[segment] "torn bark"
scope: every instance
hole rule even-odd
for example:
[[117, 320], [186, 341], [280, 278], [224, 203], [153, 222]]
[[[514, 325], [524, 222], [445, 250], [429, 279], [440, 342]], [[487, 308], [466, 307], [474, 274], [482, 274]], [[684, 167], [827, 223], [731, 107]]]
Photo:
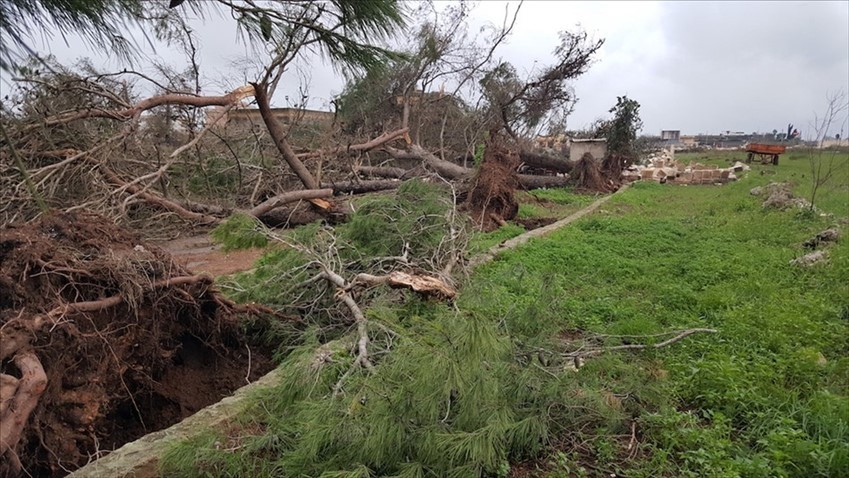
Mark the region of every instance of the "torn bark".
[[360, 283], [370, 286], [385, 284], [393, 288], [406, 288], [422, 295], [441, 299], [452, 300], [456, 297], [456, 290], [437, 277], [416, 274], [412, 274], [396, 271], [386, 275], [378, 276], [362, 273], [358, 274], [353, 282], [354, 285]]

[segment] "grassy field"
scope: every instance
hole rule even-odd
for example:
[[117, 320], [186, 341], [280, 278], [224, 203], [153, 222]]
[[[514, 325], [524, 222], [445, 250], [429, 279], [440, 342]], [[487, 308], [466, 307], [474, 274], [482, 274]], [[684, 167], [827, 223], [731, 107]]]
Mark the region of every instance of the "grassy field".
[[[804, 253], [800, 244], [812, 234], [849, 218], [849, 156], [842, 155], [838, 173], [816, 205], [834, 216], [764, 210], [748, 190], [771, 181], [793, 181], [800, 195], [810, 192], [808, 159], [791, 154], [778, 167], [757, 165], [743, 180], [724, 186], [670, 186], [644, 182], [611, 201], [600, 213], [507, 255], [477, 273], [474, 284], [488, 300], [473, 306], [493, 316], [508, 308], [507, 328], [528, 340], [555, 341], [566, 331], [624, 335], [648, 334], [689, 327], [715, 327], [720, 333], [695, 337], [658, 351], [608, 357], [610, 370], [591, 370], [596, 387], [623, 398], [623, 408], [634, 407], [640, 438], [638, 459], [620, 465], [632, 476], [842, 476], [849, 466], [849, 240], [829, 249], [830, 263], [802, 271], [788, 266], [790, 260]], [[740, 152], [708, 157], [679, 156], [678, 160], [723, 163], [740, 156]], [[589, 441], [587, 448], [604, 461], [617, 459], [597, 454], [608, 447], [604, 438]], [[637, 385], [621, 376], [647, 376], [647, 382]], [[640, 396], [643, 389], [661, 387], [648, 398]], [[611, 428], [600, 434], [616, 434]]]
[[[261, 396], [231, 434], [210, 433], [172, 450], [165, 461], [164, 476], [428, 476], [671, 477], [841, 477], [849, 465], [849, 239], [826, 247], [828, 261], [803, 270], [788, 263], [804, 253], [802, 241], [835, 224], [845, 230], [849, 219], [849, 154], [839, 156], [838, 174], [819, 192], [818, 212], [765, 210], [749, 190], [772, 181], [792, 181], [796, 192], [805, 196], [810, 190], [810, 168], [804, 152], [785, 155], [778, 167], [756, 165], [742, 180], [722, 186], [680, 186], [638, 183], [603, 206], [599, 211], [547, 237], [508, 252], [473, 272], [454, 307], [408, 297], [404, 303], [377, 300], [369, 313], [375, 336], [392, 329], [391, 352], [380, 360], [375, 374], [354, 373], [342, 398], [327, 393], [347, 366], [345, 354], [334, 355], [336, 362], [319, 370], [311, 364], [320, 341], [315, 331], [284, 361], [285, 383]], [[587, 358], [578, 370], [566, 355], [583, 348], [659, 343], [671, 335], [656, 335], [690, 328], [715, 328], [716, 333], [695, 334], [666, 347], [634, 351], [612, 351]], [[481, 248], [522, 231], [504, 228], [473, 240], [472, 247]], [[683, 161], [726, 163], [742, 153], [678, 156]], [[562, 201], [587, 203], [593, 199], [563, 194]], [[525, 206], [526, 215], [541, 214]]]

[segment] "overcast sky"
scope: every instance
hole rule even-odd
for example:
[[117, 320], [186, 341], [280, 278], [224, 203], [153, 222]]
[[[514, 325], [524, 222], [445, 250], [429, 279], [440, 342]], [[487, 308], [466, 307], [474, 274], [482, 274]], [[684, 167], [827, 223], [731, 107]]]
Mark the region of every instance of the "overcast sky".
[[[806, 137], [815, 112], [824, 110], [826, 92], [849, 88], [849, 2], [580, 2], [526, 1], [522, 6], [513, 34], [497, 55], [514, 64], [521, 73], [550, 62], [559, 31], [580, 25], [596, 38], [606, 38], [595, 65], [573, 85], [580, 101], [569, 121], [569, 129], [579, 129], [604, 116], [620, 94], [640, 101], [645, 134], [658, 134], [663, 129], [679, 129], [685, 134], [782, 130], [792, 121]], [[235, 64], [251, 51], [237, 38], [235, 23], [227, 16], [213, 16], [204, 22], [192, 21], [201, 47], [201, 67], [210, 93], [233, 88], [254, 77]], [[317, 58], [300, 68], [310, 79], [310, 108], [329, 109], [329, 99], [342, 90], [343, 82], [331, 67]], [[39, 40], [34, 48], [55, 54], [61, 62], [71, 62], [80, 57], [93, 57], [99, 65], [118, 67], [124, 66], [108, 61], [76, 38]], [[487, 22], [501, 24], [507, 6], [512, 11], [519, 2], [484, 1], [476, 5], [469, 16], [473, 31]], [[285, 95], [296, 95], [299, 74], [291, 73], [274, 101], [278, 106], [286, 103]], [[163, 45], [147, 53], [179, 66], [183, 56]]]

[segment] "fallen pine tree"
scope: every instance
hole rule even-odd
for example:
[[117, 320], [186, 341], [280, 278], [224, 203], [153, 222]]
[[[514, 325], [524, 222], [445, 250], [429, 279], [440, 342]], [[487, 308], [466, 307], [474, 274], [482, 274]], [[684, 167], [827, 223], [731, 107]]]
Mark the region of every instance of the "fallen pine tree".
[[25, 225], [9, 225], [0, 231], [0, 385], [3, 394], [0, 403], [0, 476], [62, 476], [119, 445], [170, 425], [270, 370], [270, 347], [248, 340], [241, 317], [268, 317], [260, 322], [293, 320], [262, 306], [236, 304], [219, 293], [208, 275], [195, 275], [173, 262], [165, 252], [144, 242], [95, 214], [52, 214]]

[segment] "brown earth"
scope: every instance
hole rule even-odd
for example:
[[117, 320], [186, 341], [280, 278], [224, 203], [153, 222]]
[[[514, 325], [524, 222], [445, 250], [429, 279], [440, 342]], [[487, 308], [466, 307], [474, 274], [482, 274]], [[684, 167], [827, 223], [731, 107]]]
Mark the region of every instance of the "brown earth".
[[[247, 341], [239, 318], [248, 307], [234, 304], [218, 294], [209, 275], [193, 275], [160, 248], [143, 242], [99, 215], [80, 213], [49, 215], [31, 223], [0, 228], [0, 378], [4, 384], [18, 385], [4, 388], [0, 419], [4, 434], [18, 421], [25, 424], [10, 448], [0, 449], [0, 476], [62, 476], [122, 444], [168, 426], [227, 395], [271, 369], [270, 351]], [[34, 356], [46, 376], [46, 382], [26, 392], [23, 356]], [[28, 417], [4, 404], [17, 401], [35, 406]]]
[[220, 245], [214, 244], [207, 234], [183, 238], [159, 244], [163, 249], [169, 252], [175, 262], [196, 273], [206, 273], [215, 276], [229, 275], [239, 272], [250, 270], [257, 259], [263, 255], [268, 249], [255, 248], [231, 251], [223, 251]]

